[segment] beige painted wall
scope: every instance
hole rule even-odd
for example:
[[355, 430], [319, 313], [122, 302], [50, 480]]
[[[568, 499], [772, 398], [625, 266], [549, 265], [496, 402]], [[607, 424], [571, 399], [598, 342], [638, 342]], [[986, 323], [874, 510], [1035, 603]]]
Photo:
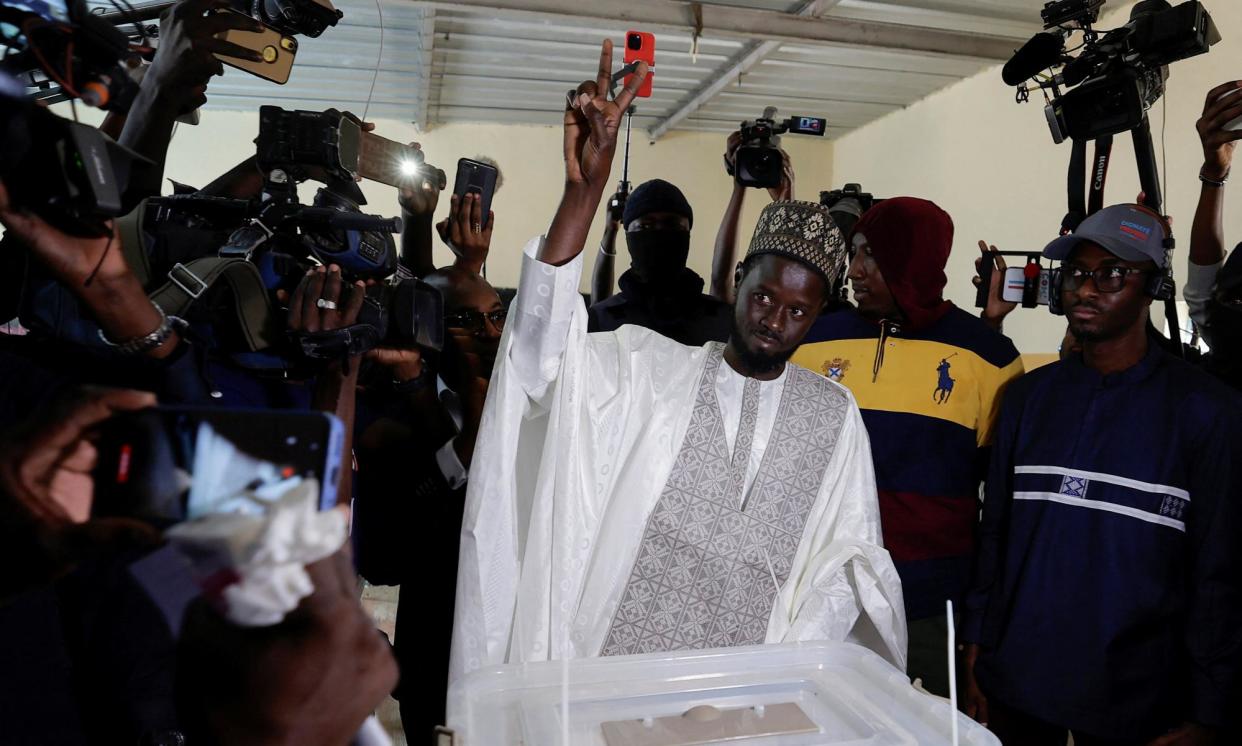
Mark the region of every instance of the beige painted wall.
[[[488, 155], [498, 160], [505, 182], [494, 198], [496, 223], [488, 276], [496, 286], [516, 286], [522, 247], [528, 239], [545, 231], [560, 199], [563, 180], [561, 128], [556, 126], [445, 125], [420, 134], [407, 122], [377, 121], [377, 133], [393, 139], [420, 142], [428, 160], [444, 169], [452, 181], [457, 158]], [[679, 185], [696, 211], [690, 265], [707, 280], [717, 226], [731, 193], [731, 181], [722, 168], [723, 134], [674, 133], [651, 145], [636, 131], [632, 145], [630, 178], [634, 184], [658, 176]], [[257, 113], [206, 111], [199, 127], [181, 125], [175, 135], [165, 170], [168, 177], [200, 187], [251, 152], [257, 128]], [[816, 200], [818, 190], [829, 188], [832, 165], [832, 143], [808, 138], [786, 137], [784, 143], [799, 165], [800, 196]], [[397, 213], [395, 189], [367, 181], [362, 185], [372, 212], [393, 215]], [[768, 196], [751, 189], [742, 222], [742, 248]], [[602, 220], [597, 217], [586, 249], [592, 262], [602, 233]], [[436, 263], [450, 263], [451, 255], [437, 240]], [[618, 275], [628, 264], [622, 237], [619, 242]], [[436, 220], [447, 214], [448, 199], [441, 200]], [[302, 200], [311, 199], [314, 186], [303, 185]], [[620, 155], [614, 167], [614, 183], [621, 177]], [[583, 290], [588, 288], [591, 263], [584, 270]], [[560, 114], [550, 111], [549, 120], [557, 121]]]
[[[1065, 211], [1065, 180], [1071, 146], [1053, 144], [1045, 124], [1042, 99], [1023, 105], [1014, 104], [1014, 90], [1004, 85], [995, 67], [838, 140], [834, 152], [835, 181], [857, 181], [879, 196], [913, 195], [934, 200], [951, 214], [956, 224], [956, 240], [948, 272], [948, 296], [965, 309], [974, 307], [973, 258], [978, 255], [977, 239], [985, 238], [1006, 250], [1039, 250], [1056, 234]], [[1167, 105], [1167, 135], [1166, 210], [1172, 215], [1179, 242], [1174, 268], [1180, 281], [1184, 276], [1190, 227], [1199, 193], [1198, 173], [1203, 156], [1194, 125], [1202, 110], [1206, 92], [1217, 84], [1242, 77], [1242, 4], [1234, 0], [1206, 0], [1225, 39], [1206, 55], [1172, 65], [1167, 97], [1152, 110], [1152, 124], [1160, 156], [1159, 136]], [[1064, 322], [1041, 309], [1015, 311], [1005, 329], [1024, 353], [1055, 351], [1064, 330]], [[1139, 190], [1129, 137], [1117, 139], [1109, 180], [1109, 202], [1132, 201]], [[1242, 209], [1237, 186], [1232, 186], [1227, 209], [1227, 240], [1242, 241]], [[1111, 28], [1128, 18], [1128, 5], [1105, 20], [1101, 28]]]

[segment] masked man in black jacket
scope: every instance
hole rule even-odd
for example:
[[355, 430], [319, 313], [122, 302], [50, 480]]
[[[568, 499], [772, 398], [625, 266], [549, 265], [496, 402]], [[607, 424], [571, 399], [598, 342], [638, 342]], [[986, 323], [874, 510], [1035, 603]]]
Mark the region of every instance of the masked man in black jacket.
[[683, 344], [698, 347], [710, 341], [727, 341], [731, 329], [732, 309], [730, 305], [703, 293], [704, 279], [686, 266], [689, 251], [693, 212], [682, 192], [674, 185], [659, 179], [642, 183], [628, 197], [622, 219], [632, 267], [619, 278], [620, 293], [592, 306], [588, 313], [588, 331], [593, 332], [612, 331], [628, 323], [643, 326]]

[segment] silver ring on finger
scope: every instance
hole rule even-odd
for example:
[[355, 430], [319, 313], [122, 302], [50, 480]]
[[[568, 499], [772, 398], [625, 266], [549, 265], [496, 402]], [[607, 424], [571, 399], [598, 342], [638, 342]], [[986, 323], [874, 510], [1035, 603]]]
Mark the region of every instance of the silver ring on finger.
[[481, 224], [476, 222], [477, 223], [472, 223], [471, 229], [473, 233], [478, 234], [482, 232], [482, 228]]
[[337, 302], [330, 300], [321, 298], [316, 301], [317, 307], [321, 309], [333, 310], [337, 310]]

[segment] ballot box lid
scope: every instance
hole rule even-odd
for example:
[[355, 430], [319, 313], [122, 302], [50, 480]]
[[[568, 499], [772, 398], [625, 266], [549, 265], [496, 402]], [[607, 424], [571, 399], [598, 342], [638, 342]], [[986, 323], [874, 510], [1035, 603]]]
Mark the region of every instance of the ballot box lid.
[[[460, 746], [501, 744], [599, 746], [693, 746], [715, 744], [754, 746], [841, 744], [856, 746], [935, 746], [952, 744], [950, 703], [914, 688], [904, 674], [869, 649], [849, 643], [811, 642], [503, 665], [479, 670], [454, 683], [449, 694], [448, 724]], [[965, 746], [999, 746], [999, 741], [983, 727], [958, 714], [959, 743]]]

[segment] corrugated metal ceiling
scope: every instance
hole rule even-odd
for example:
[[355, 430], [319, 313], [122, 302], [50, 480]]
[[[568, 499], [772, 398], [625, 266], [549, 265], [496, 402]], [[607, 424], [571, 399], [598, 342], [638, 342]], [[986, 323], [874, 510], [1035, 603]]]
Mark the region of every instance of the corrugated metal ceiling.
[[[616, 22], [584, 20], [583, 14], [558, 20], [477, 8], [387, 0], [336, 0], [345, 18], [317, 39], [303, 38], [290, 82], [282, 87], [232, 69], [209, 87], [209, 108], [252, 109], [263, 103], [302, 108], [346, 108], [369, 116], [414, 121], [424, 127], [453, 122], [555, 124], [565, 91], [591, 74], [600, 39], [609, 36], [619, 48], [626, 27]], [[783, 44], [680, 121], [674, 129], [727, 131], [773, 104], [785, 113], [828, 117], [830, 136], [838, 136], [994, 64], [995, 60], [813, 42]], [[825, 16], [1019, 39], [1038, 31], [1038, 4], [1027, 0], [842, 0]], [[655, 95], [639, 102], [634, 128], [651, 129], [729, 69], [730, 60], [746, 49], [746, 40], [704, 34], [692, 55], [690, 30], [658, 32]], [[716, 4], [785, 13], [799, 9], [801, 2], [785, 0], [721, 0]]]

